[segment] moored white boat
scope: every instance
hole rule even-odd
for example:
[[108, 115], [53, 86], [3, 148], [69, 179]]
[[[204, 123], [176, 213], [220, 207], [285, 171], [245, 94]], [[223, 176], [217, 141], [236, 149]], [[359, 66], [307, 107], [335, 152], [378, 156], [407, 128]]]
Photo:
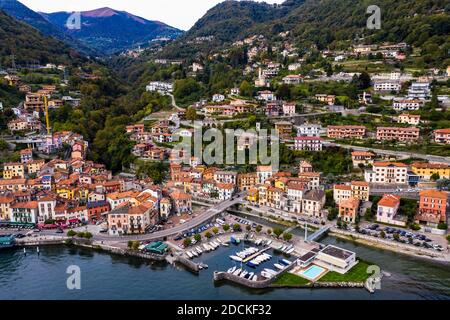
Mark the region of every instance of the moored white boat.
[[238, 262], [242, 262], [242, 258], [241, 258], [237, 256], [232, 255], [228, 257], [230, 257], [230, 259], [231, 259]]
[[227, 273], [228, 271], [228, 273], [232, 273], [236, 270], [236, 266], [231, 267], [233, 268], [228, 269]]
[[277, 263], [273, 265], [275, 266], [275, 267], [280, 270], [283, 270], [285, 267], [280, 264]]

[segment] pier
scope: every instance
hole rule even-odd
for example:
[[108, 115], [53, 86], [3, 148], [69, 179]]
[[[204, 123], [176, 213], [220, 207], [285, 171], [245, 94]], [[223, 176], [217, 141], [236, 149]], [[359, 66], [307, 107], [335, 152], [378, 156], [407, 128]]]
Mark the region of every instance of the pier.
[[268, 248], [265, 248], [257, 252], [242, 260], [243, 263], [245, 263], [251, 260], [252, 260], [270, 249], [270, 247], [266, 247]]

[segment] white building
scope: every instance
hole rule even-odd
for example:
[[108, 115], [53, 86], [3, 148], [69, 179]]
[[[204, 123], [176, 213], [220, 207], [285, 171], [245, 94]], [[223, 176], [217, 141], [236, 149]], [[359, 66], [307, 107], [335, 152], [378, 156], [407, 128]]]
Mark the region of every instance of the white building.
[[396, 195], [390, 194], [385, 194], [382, 199], [378, 203], [377, 214], [376, 219], [378, 222], [395, 225], [404, 226], [406, 225], [406, 222], [402, 220], [396, 219], [397, 214], [400, 206], [400, 201], [401, 197]]
[[146, 86], [146, 91], [149, 92], [158, 92], [162, 94], [171, 93], [173, 92], [173, 84], [171, 83], [166, 82], [154, 81], [155, 82], [150, 82], [149, 85]]
[[235, 185], [230, 183], [218, 183], [217, 182], [216, 187], [218, 194], [219, 200], [224, 201], [231, 199], [233, 195], [235, 189]]
[[231, 91], [231, 95], [235, 95], [236, 96], [240, 95], [240, 88], [232, 88]]
[[236, 172], [226, 171], [216, 171], [214, 174], [214, 181], [216, 181], [218, 183], [233, 184], [235, 185], [237, 181], [237, 174]]
[[328, 246], [318, 253], [314, 261], [314, 263], [327, 269], [333, 271], [344, 274], [352, 268], [358, 263], [356, 260], [356, 254], [348, 250], [342, 249], [332, 245], [328, 245]]
[[301, 63], [293, 63], [288, 65], [288, 70], [291, 71], [295, 71], [299, 69], [300, 67], [301, 69]]
[[399, 92], [401, 89], [401, 85], [399, 81], [386, 80], [384, 81], [375, 81], [374, 86], [374, 90], [377, 92], [390, 92], [394, 91], [395, 92]]
[[299, 137], [303, 136], [310, 137], [319, 137], [322, 129], [323, 128], [319, 125], [315, 124], [302, 124], [304, 125], [297, 126], [297, 136]]
[[420, 115], [402, 114], [401, 114], [398, 119], [398, 123], [413, 125], [419, 125], [420, 123]]
[[301, 76], [299, 75], [286, 75], [282, 80], [284, 84], [293, 85], [300, 84], [302, 81], [303, 80]]
[[323, 139], [320, 137], [295, 137], [295, 141], [294, 148], [296, 150], [317, 151], [322, 151], [323, 145]]
[[276, 96], [272, 91], [266, 90], [264, 91], [260, 91], [258, 97], [259, 100], [272, 101], [278, 100], [276, 98]]
[[397, 111], [402, 111], [406, 110], [410, 111], [419, 110], [419, 109], [421, 105], [421, 101], [416, 99], [403, 99], [401, 100], [394, 100], [393, 103], [393, 109]]
[[428, 82], [416, 82], [412, 83], [408, 91], [408, 98], [411, 99], [428, 100], [431, 96], [431, 92], [430, 83]]
[[221, 94], [214, 94], [212, 98], [212, 101], [217, 103], [219, 102], [223, 102], [225, 100], [225, 96]]
[[296, 111], [296, 104], [292, 102], [284, 102], [282, 107], [283, 109], [283, 115], [288, 116], [290, 116], [295, 115]]
[[258, 183], [261, 184], [262, 184], [273, 175], [273, 171], [271, 166], [259, 166], [257, 167], [257, 171]]
[[370, 183], [381, 184], [407, 184], [408, 182], [407, 176], [408, 168], [407, 164], [392, 162], [374, 162], [372, 169], [365, 171], [365, 181]]

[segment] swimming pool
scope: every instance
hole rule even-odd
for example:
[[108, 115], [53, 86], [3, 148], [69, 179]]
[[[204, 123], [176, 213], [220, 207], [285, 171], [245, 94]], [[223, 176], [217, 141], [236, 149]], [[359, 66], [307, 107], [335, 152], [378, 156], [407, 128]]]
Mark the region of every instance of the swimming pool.
[[314, 280], [325, 271], [325, 269], [316, 265], [313, 265], [301, 273], [303, 277], [304, 277], [310, 280]]

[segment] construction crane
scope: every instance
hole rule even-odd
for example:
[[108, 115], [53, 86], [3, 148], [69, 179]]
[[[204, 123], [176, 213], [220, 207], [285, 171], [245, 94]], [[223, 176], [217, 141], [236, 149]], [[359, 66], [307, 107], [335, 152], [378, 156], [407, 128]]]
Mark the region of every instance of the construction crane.
[[48, 101], [47, 96], [44, 95], [44, 99], [45, 111], [46, 124], [47, 134], [50, 135], [51, 135], [51, 130], [49, 116]]

